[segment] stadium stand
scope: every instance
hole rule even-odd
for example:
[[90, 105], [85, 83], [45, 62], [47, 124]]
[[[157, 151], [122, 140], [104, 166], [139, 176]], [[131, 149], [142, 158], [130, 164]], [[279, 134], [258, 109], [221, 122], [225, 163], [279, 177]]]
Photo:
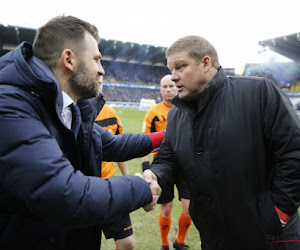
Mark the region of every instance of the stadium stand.
[[120, 83], [113, 84], [115, 83], [110, 83], [104, 82], [103, 85], [103, 93], [105, 97], [106, 100], [117, 102], [140, 102], [140, 99], [144, 98], [145, 99], [153, 99], [157, 102], [160, 102], [161, 100], [159, 89], [159, 87], [153, 86], [153, 88], [147, 88], [147, 86], [141, 85], [119, 84]]
[[[138, 103], [141, 98], [149, 99], [153, 99], [157, 102], [160, 102], [159, 83], [160, 79], [165, 75], [169, 73], [166, 63], [165, 52], [167, 47], [159, 47], [150, 45], [112, 40], [102, 39], [99, 48], [103, 55], [102, 63], [106, 73], [104, 80], [103, 92], [107, 101], [116, 102], [131, 102]], [[295, 61], [291, 63], [246, 64], [243, 75], [248, 76], [263, 76], [268, 78], [275, 82], [278, 86], [289, 92], [300, 92], [300, 33], [296, 33], [290, 35], [259, 41], [259, 45], [270, 49]], [[14, 48], [23, 41], [33, 42], [36, 30], [23, 27], [0, 24], [0, 57]], [[227, 75], [235, 75], [235, 68], [224, 68]]]
[[106, 73], [105, 77], [106, 81], [113, 82], [131, 83], [142, 84], [149, 84], [153, 85], [154, 84], [158, 86], [160, 81], [161, 77], [169, 73], [170, 72], [166, 66], [161, 66], [143, 65], [135, 63], [117, 62], [113, 61], [109, 61], [103, 60], [102, 63]]
[[[99, 44], [99, 48], [103, 55], [104, 55], [103, 60], [106, 61], [110, 61], [132, 63], [143, 65], [157, 66], [166, 67], [166, 61], [164, 53], [166, 49], [165, 47], [158, 47], [150, 45], [140, 44], [128, 42], [123, 42], [115, 40], [110, 40], [102, 39], [101, 43]], [[23, 27], [6, 25], [0, 24], [0, 50], [2, 54], [14, 48], [23, 41], [33, 42], [36, 30], [28, 28]]]
[[299, 63], [300, 61], [300, 33], [296, 33], [292, 34], [273, 38], [261, 41], [259, 41], [259, 45], [264, 46], [262, 47], [267, 47], [275, 52], [293, 60], [294, 61]]
[[[104, 85], [103, 92], [108, 101], [123, 102], [139, 102], [141, 98], [152, 99], [160, 101], [159, 86], [160, 79], [170, 72], [166, 66], [165, 52], [166, 48], [143, 44], [141, 45], [136, 43], [102, 39], [102, 40], [98, 47], [103, 55], [102, 63], [106, 73], [104, 80]], [[17, 26], [7, 26], [0, 24], [0, 57], [14, 48], [23, 41], [33, 42], [36, 30]], [[150, 88], [144, 87], [141, 85], [149, 85]]]
[[260, 64], [247, 64], [245, 65], [244, 74], [246, 76], [257, 76], [269, 78], [271, 80], [278, 86], [281, 88], [288, 90], [291, 86], [295, 85], [299, 82], [300, 78], [300, 67], [299, 63], [294, 62], [290, 62], [280, 63], [268, 62], [270, 63]]
[[251, 66], [247, 65], [245, 67], [245, 75], [261, 75], [266, 76], [272, 79], [280, 87], [286, 92], [295, 108], [297, 113], [300, 119], [300, 32], [291, 34], [279, 37], [277, 37], [261, 41], [259, 41], [259, 45], [260, 45], [266, 49], [269, 49], [294, 61], [290, 63], [283, 63], [271, 64], [262, 66], [262, 65]]
[[293, 34], [273, 38], [261, 41], [259, 41], [259, 45], [263, 47], [267, 50], [269, 49], [281, 55], [293, 60], [293, 62], [285, 63], [277, 63], [271, 62], [264, 64], [245, 64], [244, 76], [261, 76], [266, 77], [272, 80], [276, 84], [284, 90], [288, 92], [299, 92], [300, 90], [300, 33], [295, 33]]

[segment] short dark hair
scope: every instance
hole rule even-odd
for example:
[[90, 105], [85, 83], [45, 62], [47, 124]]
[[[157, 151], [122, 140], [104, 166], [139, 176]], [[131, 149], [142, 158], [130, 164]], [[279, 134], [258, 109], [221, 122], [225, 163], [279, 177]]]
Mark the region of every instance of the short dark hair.
[[99, 44], [100, 40], [97, 27], [87, 22], [72, 16], [66, 16], [62, 15], [54, 18], [49, 21], [44, 25], [38, 29], [33, 43], [33, 55], [41, 59], [52, 69], [56, 66], [57, 60], [63, 50], [68, 48], [77, 53], [84, 49], [84, 43], [82, 42], [84, 39], [84, 34], [87, 30], [96, 40]]

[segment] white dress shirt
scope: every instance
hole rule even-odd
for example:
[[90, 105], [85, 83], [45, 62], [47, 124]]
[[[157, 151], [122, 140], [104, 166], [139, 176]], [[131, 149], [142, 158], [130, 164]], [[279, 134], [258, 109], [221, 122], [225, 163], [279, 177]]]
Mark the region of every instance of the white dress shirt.
[[72, 119], [72, 112], [70, 106], [70, 105], [74, 103], [70, 96], [66, 94], [66, 93], [62, 91], [63, 99], [63, 108], [61, 114], [63, 121], [67, 128], [71, 129]]

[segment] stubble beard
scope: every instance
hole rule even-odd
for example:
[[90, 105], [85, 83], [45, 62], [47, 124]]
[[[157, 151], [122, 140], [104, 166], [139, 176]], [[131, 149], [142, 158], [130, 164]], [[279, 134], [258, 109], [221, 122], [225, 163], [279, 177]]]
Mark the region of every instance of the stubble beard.
[[74, 73], [69, 80], [70, 86], [73, 92], [78, 98], [78, 100], [92, 98], [98, 96], [100, 92], [99, 88], [98, 83], [94, 76], [90, 76], [86, 73], [87, 71], [84, 63], [80, 61], [77, 72]]

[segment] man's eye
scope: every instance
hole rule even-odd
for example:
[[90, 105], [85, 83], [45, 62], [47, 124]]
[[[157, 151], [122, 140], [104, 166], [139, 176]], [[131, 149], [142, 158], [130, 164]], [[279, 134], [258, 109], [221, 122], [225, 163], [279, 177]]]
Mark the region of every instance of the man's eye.
[[179, 70], [183, 68], [185, 66], [183, 65], [178, 65], [177, 67], [176, 65], [176, 70]]

